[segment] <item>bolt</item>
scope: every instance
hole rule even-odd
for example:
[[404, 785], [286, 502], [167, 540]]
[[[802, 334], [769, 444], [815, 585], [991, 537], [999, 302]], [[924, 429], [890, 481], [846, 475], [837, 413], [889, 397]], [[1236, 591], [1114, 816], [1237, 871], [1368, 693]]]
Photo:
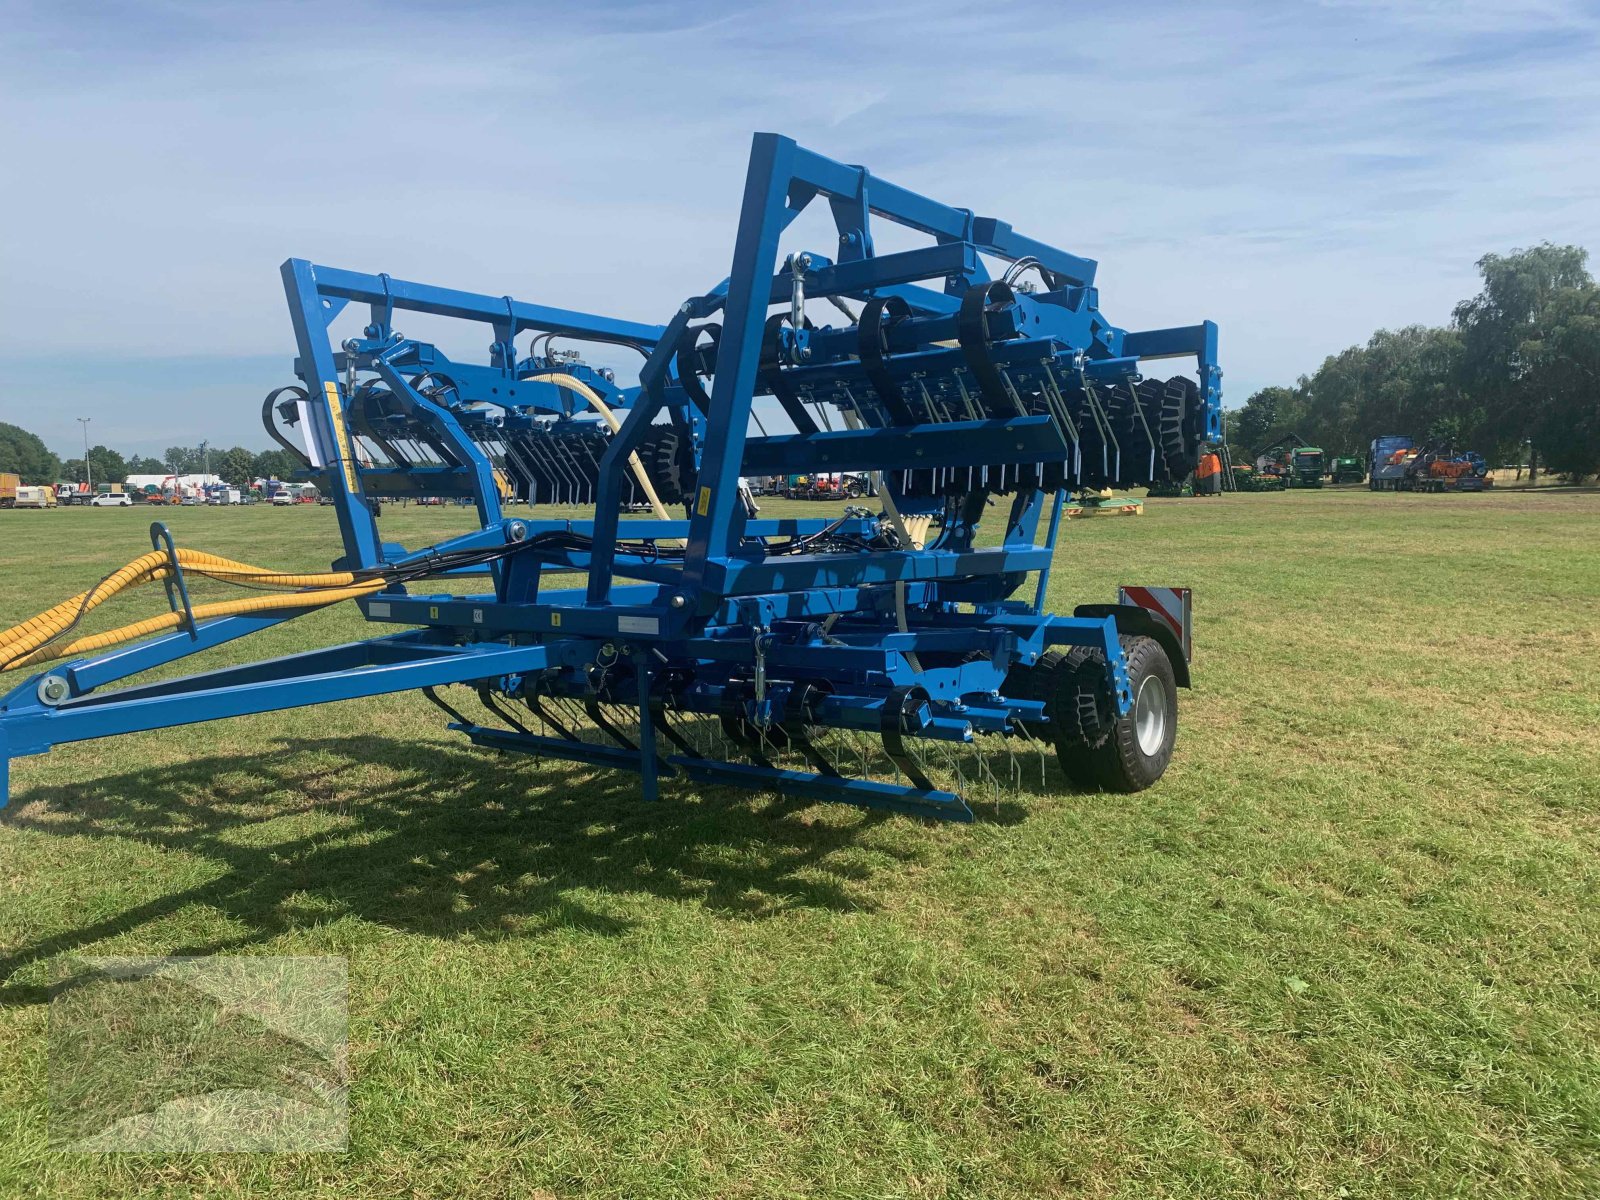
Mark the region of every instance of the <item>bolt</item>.
[[686, 315], [690, 313], [691, 309], [690, 303], [686, 302], [681, 305], [679, 310], [680, 314]]
[[67, 682], [63, 677], [51, 675], [40, 681], [37, 691], [39, 699], [44, 704], [54, 706], [70, 697], [70, 688]]
[[671, 595], [670, 602], [671, 607], [676, 608], [683, 608], [687, 603], [687, 597], [680, 593]]
[[519, 542], [525, 539], [527, 535], [527, 525], [522, 521], [516, 520], [511, 522], [508, 528], [508, 535], [511, 542]]

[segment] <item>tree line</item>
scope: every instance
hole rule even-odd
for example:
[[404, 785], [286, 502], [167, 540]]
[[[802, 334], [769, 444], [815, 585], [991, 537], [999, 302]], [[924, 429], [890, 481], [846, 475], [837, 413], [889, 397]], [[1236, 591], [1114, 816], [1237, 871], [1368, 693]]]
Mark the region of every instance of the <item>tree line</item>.
[[1578, 246], [1543, 244], [1504, 255], [1490, 254], [1477, 261], [1482, 290], [1455, 306], [1449, 326], [1379, 330], [1365, 343], [1334, 354], [1293, 386], [1264, 387], [1228, 416], [1228, 442], [1237, 461], [1245, 462], [1268, 443], [1292, 432], [1332, 454], [1365, 457], [1372, 438], [1393, 433], [1459, 450], [1475, 450], [1497, 464], [1535, 462], [1574, 481], [1600, 472], [1600, 290], [1587, 268], [1587, 252]]
[[[237, 446], [225, 449], [202, 446], [168, 448], [161, 457], [124, 455], [101, 444], [90, 447], [86, 460], [96, 483], [122, 483], [130, 475], [170, 475], [199, 474], [207, 469], [232, 486], [247, 486], [258, 478], [287, 478], [303, 465], [282, 449], [256, 451]], [[86, 478], [84, 457], [62, 457], [49, 450], [40, 437], [15, 425], [0, 422], [0, 472], [14, 472], [30, 483], [83, 482]]]

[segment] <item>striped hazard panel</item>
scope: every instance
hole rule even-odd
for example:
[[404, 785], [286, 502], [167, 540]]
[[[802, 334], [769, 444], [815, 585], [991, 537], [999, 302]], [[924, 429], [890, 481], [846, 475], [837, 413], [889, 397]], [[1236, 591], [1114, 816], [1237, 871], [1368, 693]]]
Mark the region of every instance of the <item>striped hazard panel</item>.
[[1192, 659], [1192, 594], [1189, 588], [1148, 587], [1125, 585], [1119, 588], [1119, 603], [1138, 606], [1148, 611], [1159, 621], [1169, 627], [1179, 640], [1185, 660]]

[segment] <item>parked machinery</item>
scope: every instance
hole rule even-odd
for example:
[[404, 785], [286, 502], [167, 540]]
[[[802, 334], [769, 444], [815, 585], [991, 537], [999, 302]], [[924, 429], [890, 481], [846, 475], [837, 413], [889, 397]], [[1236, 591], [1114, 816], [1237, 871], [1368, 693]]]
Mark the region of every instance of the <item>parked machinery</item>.
[[1383, 435], [1373, 440], [1369, 448], [1368, 469], [1368, 485], [1370, 490], [1396, 490], [1405, 475], [1405, 467], [1410, 458], [1414, 457], [1415, 443], [1411, 438], [1399, 435]]
[[1487, 463], [1482, 456], [1472, 452], [1458, 452], [1427, 446], [1409, 454], [1403, 462], [1404, 471], [1398, 485], [1399, 490], [1439, 493], [1448, 492], [1482, 492], [1490, 482]]
[[[1159, 603], [1082, 604], [1068, 617], [1044, 611], [1064, 500], [1073, 489], [1140, 485], [1186, 476], [1221, 426], [1215, 325], [1126, 332], [1099, 312], [1094, 263], [811, 152], [778, 135], [756, 135], [729, 278], [684, 302], [663, 327], [289, 260], [282, 272], [298, 344], [297, 383], [267, 398], [266, 423], [336, 506], [345, 552], [329, 573], [289, 576], [175, 547], [158, 525], [155, 550], [85, 593], [0, 635], [0, 664], [15, 681], [0, 710], [0, 762], [67, 742], [307, 704], [420, 688], [461, 735], [486, 748], [638, 771], [647, 800], [666, 776], [960, 819], [1019, 767], [1013, 748], [1051, 743], [1072, 781], [1123, 791], [1147, 787], [1165, 771], [1177, 728], [1176, 688], [1189, 685], [1185, 622]], [[117, 681], [347, 598], [373, 623], [405, 627], [368, 641], [112, 690]], [[875, 507], [804, 520], [756, 519], [746, 507], [740, 476], [865, 473], [879, 493]], [[482, 528], [419, 550], [382, 540], [367, 495], [469, 496]], [[167, 585], [172, 611], [123, 630], [83, 637], [73, 627], [104, 596], [154, 580]], [[493, 331], [488, 363], [461, 363], [399, 331], [411, 312], [479, 324]], [[637, 386], [551, 350], [551, 340], [632, 346], [643, 358]], [[786, 226], [815, 201], [826, 202], [838, 235], [829, 253], [779, 250]], [[496, 470], [528, 501], [588, 506], [589, 518], [505, 515]], [[184, 581], [197, 574], [254, 588], [244, 600], [194, 607]], [[886, 220], [930, 237], [923, 248], [878, 255], [873, 232]], [[773, 396], [793, 431], [752, 434], [752, 400]], [[1189, 358], [1196, 374], [1146, 378], [1145, 362]], [[329, 329], [355, 304], [366, 317], [337, 345]], [[843, 324], [816, 324], [822, 301], [849, 312]], [[623, 518], [635, 498], [658, 515]], [[1002, 755], [967, 754], [981, 737]], [[992, 508], [999, 528], [979, 536]], [[984, 258], [1008, 264], [995, 279]]]
[[[1276, 476], [1285, 488], [1320, 488], [1324, 486], [1325, 458], [1322, 448], [1307, 443], [1306, 439], [1295, 433], [1288, 433], [1256, 452], [1257, 474], [1261, 476]], [[1272, 490], [1267, 488], [1257, 488], [1253, 490]]]
[[1356, 483], [1364, 482], [1367, 472], [1358, 456], [1340, 456], [1334, 458], [1329, 469], [1329, 478], [1333, 484]]

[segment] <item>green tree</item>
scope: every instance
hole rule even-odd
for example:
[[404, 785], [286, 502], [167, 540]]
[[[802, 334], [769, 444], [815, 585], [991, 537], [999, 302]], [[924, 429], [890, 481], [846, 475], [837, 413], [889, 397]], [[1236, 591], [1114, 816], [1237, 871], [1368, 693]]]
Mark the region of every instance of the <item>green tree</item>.
[[254, 468], [257, 455], [245, 448], [237, 446], [219, 453], [212, 453], [213, 470], [226, 482], [235, 486], [248, 486], [254, 477]]
[[127, 460], [126, 466], [128, 475], [147, 474], [167, 474], [170, 470], [166, 463], [157, 458], [134, 455]]
[[1549, 467], [1575, 481], [1600, 472], [1600, 288], [1591, 283], [1555, 290], [1545, 304], [1537, 336], [1527, 339], [1519, 349], [1527, 388], [1544, 399], [1532, 423], [1531, 434]]
[[37, 436], [15, 425], [0, 422], [0, 471], [18, 474], [25, 483], [43, 483], [57, 481], [61, 474], [61, 462]]
[[1555, 381], [1571, 387], [1574, 377], [1547, 369], [1541, 376], [1529, 354], [1552, 352], [1553, 322], [1582, 301], [1561, 298], [1563, 292], [1580, 292], [1594, 283], [1586, 267], [1587, 253], [1582, 247], [1542, 244], [1505, 255], [1487, 254], [1477, 264], [1483, 282], [1479, 295], [1458, 305], [1453, 316], [1462, 341], [1461, 381], [1481, 407], [1481, 419], [1468, 435], [1481, 443], [1482, 451], [1502, 453], [1527, 439], [1534, 439], [1536, 448], [1546, 459], [1552, 450], [1560, 452], [1562, 439], [1559, 424], [1547, 420], [1546, 407], [1566, 408], [1569, 399], [1555, 400], [1547, 389]]
[[[102, 445], [94, 445], [89, 452], [89, 464], [92, 469], [92, 477], [97, 486], [102, 483], [121, 483], [129, 473], [126, 461], [121, 454]], [[82, 479], [82, 460], [75, 460], [65, 465], [69, 478], [75, 480]], [[75, 463], [78, 473], [71, 471]]]
[[196, 447], [167, 447], [163, 457], [167, 470], [175, 474], [184, 474], [197, 473], [202, 469], [203, 455]]
[[258, 453], [254, 457], [252, 477], [276, 478], [281, 480], [290, 478], [304, 465], [297, 459], [283, 450], [275, 449]]
[[1304, 398], [1297, 389], [1271, 385], [1251, 395], [1243, 407], [1229, 417], [1229, 441], [1242, 451], [1240, 462], [1245, 462], [1277, 436], [1294, 428], [1306, 411]]

